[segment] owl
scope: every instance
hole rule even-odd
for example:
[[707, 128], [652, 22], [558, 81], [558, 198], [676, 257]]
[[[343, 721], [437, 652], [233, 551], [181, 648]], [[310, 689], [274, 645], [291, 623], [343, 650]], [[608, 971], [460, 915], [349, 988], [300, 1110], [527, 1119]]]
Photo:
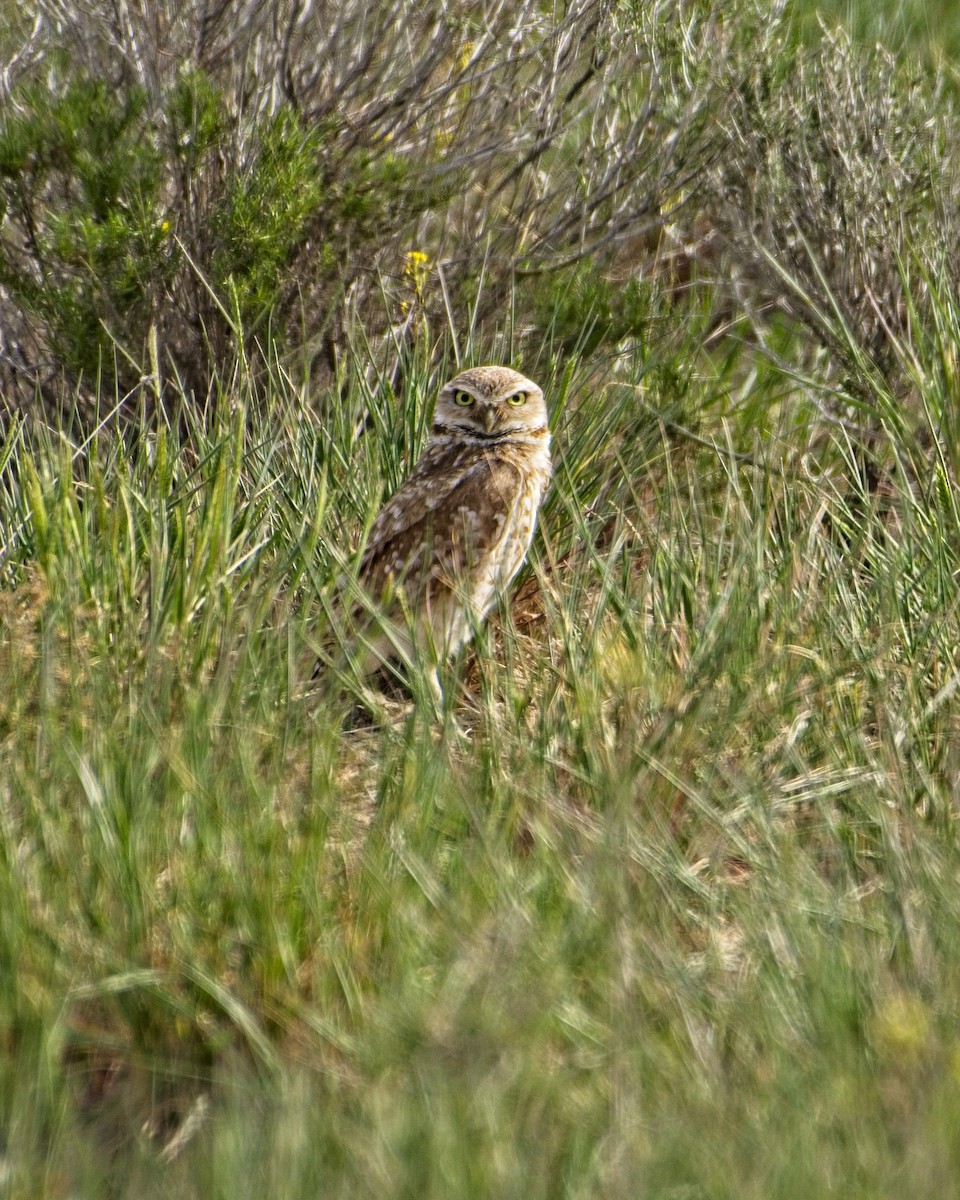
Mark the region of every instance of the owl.
[[[360, 563], [357, 580], [369, 604], [356, 621], [358, 667], [367, 676], [393, 659], [408, 663], [422, 655], [433, 665], [454, 654], [470, 637], [519, 570], [533, 537], [539, 506], [551, 478], [550, 439], [546, 406], [541, 388], [517, 371], [501, 366], [484, 366], [463, 371], [443, 387], [437, 396], [429, 439], [409, 478], [375, 516]], [[439, 689], [434, 670], [430, 684]]]

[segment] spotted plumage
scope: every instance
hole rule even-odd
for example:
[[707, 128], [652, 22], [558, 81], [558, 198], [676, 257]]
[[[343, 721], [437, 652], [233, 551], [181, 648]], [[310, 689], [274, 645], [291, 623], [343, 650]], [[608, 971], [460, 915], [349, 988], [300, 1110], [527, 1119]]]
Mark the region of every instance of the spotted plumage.
[[410, 477], [380, 511], [372, 526], [359, 568], [359, 582], [379, 617], [364, 631], [362, 668], [366, 674], [391, 658], [409, 659], [426, 653], [434, 662], [453, 653], [466, 642], [519, 570], [532, 540], [539, 507], [550, 480], [550, 437], [543, 393], [536, 384], [511, 368], [487, 366], [464, 371], [444, 386], [437, 397], [429, 440]]

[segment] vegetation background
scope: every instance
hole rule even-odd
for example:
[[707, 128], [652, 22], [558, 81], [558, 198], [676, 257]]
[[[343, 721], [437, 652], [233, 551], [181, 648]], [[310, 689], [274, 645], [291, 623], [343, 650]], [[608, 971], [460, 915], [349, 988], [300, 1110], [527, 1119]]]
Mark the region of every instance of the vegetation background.
[[[952, 3], [821, 4], [712, 0], [337, 4], [238, 0], [0, 1], [0, 1196], [673, 1197], [952, 1197], [960, 1192], [960, 846], [957, 839], [960, 601], [959, 120], [960, 16]], [[418, 689], [376, 725], [356, 719], [359, 685], [346, 669], [307, 686], [318, 646], [332, 634], [336, 580], [374, 513], [417, 456], [437, 387], [457, 366], [507, 360], [544, 384], [554, 425], [556, 480], [515, 596], [447, 674], [440, 718]]]

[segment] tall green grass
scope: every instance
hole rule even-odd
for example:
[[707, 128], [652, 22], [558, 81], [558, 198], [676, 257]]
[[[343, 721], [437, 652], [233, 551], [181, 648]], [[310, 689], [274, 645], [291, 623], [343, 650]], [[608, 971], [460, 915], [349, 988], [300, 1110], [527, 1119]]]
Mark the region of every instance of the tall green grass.
[[243, 372], [222, 385], [220, 410], [126, 436], [105, 425], [85, 447], [31, 426], [10, 429], [0, 492], [5, 589], [0, 593], [0, 1194], [15, 1196], [751, 1196], [952, 1195], [960, 1108], [960, 869], [955, 813], [960, 519], [953, 482], [957, 445], [951, 354], [960, 315], [945, 285], [930, 334], [900, 349], [917, 385], [913, 425], [899, 420], [879, 381], [873, 392], [876, 458], [888, 464], [884, 488], [862, 482], [862, 457], [841, 423], [828, 421], [815, 385], [736, 348], [718, 356], [697, 321], [652, 323], [646, 347], [609, 368], [544, 355], [521, 365], [544, 385], [554, 420], [556, 479], [530, 560], [512, 600], [443, 678], [460, 737], [422, 701], [393, 705], [378, 725], [356, 720], [357, 690], [344, 674], [308, 681], [348, 548], [416, 455], [452, 346], [423, 343], [391, 397], [359, 340], [339, 387], [310, 401], [278, 367], [264, 407], [248, 402]]

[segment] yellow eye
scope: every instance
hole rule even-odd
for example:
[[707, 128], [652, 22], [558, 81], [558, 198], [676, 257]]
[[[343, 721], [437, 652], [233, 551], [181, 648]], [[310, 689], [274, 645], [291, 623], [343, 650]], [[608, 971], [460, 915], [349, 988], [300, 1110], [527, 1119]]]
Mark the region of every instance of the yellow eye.
[[527, 400], [527, 394], [523, 392], [518, 392], [508, 397], [507, 400], [508, 404], [515, 406], [521, 406], [525, 404]]
[[457, 406], [464, 407], [468, 407], [474, 403], [474, 397], [465, 391], [458, 391], [454, 393], [454, 402]]

